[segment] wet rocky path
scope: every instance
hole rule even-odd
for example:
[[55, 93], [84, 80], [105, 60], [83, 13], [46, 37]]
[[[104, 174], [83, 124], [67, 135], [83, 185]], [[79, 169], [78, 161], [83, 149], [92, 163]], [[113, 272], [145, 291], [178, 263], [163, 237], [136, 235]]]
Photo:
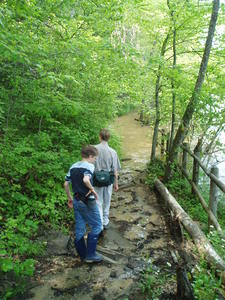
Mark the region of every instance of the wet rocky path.
[[[61, 300], [74, 299], [84, 300], [93, 299], [124, 299], [149, 299], [147, 293], [151, 288], [153, 277], [149, 277], [150, 282], [145, 282], [145, 294], [141, 285], [145, 270], [151, 270], [149, 274], [153, 276], [160, 291], [161, 297], [156, 299], [173, 299], [163, 295], [174, 294], [176, 289], [175, 276], [175, 269], [170, 249], [174, 249], [174, 243], [171, 238], [163, 213], [154, 191], [150, 191], [145, 182], [144, 164], [137, 163], [133, 164], [132, 160], [123, 161], [123, 168], [120, 174], [120, 188], [118, 192], [113, 194], [110, 213], [110, 226], [99, 243], [98, 249], [105, 257], [104, 262], [97, 264], [87, 264], [80, 261], [70, 244], [69, 237], [58, 232], [50, 232], [46, 238], [48, 242], [47, 249], [47, 255], [40, 260], [34, 280], [27, 299], [40, 300], [57, 299]], [[163, 281], [163, 277], [169, 280]]]
[[[159, 278], [163, 274], [167, 274], [171, 277], [174, 273], [173, 262], [170, 252], [170, 248], [173, 249], [173, 244], [163, 216], [155, 194], [149, 191], [148, 187], [143, 183], [145, 175], [141, 170], [132, 170], [124, 168], [121, 174], [121, 189], [117, 193], [113, 195], [110, 214], [111, 226], [105, 233], [99, 244], [99, 252], [110, 259], [98, 264], [91, 264], [81, 263], [79, 259], [71, 248], [67, 248], [68, 237], [62, 234], [53, 232], [48, 235], [48, 255], [40, 262], [36, 276], [37, 286], [31, 289], [28, 299], [34, 299], [38, 300], [47, 299], [108, 299], [147, 299], [145, 294], [141, 292], [140, 285], [143, 272], [151, 266]], [[168, 288], [165, 285], [165, 292], [170, 292], [176, 287], [170, 284]]]

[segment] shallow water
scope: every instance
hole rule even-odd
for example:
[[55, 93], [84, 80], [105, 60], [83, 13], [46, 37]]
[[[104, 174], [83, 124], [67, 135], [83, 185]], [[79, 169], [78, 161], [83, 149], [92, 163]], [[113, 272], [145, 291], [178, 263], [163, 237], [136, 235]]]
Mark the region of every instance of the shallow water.
[[140, 126], [140, 122], [134, 120], [138, 118], [138, 113], [130, 113], [130, 114], [117, 118], [112, 125], [112, 127], [119, 136], [120, 136], [122, 144], [122, 150], [123, 158], [130, 158], [132, 162], [132, 165], [136, 166], [145, 165], [150, 159], [152, 140], [153, 131], [152, 127], [148, 126]]
[[[129, 166], [134, 166], [140, 167], [140, 165], [144, 166], [150, 159], [152, 143], [153, 131], [153, 126], [140, 126], [139, 122], [135, 120], [139, 118], [139, 114], [135, 112], [124, 116], [117, 118], [111, 126], [120, 137], [122, 144], [122, 150], [123, 158], [130, 158], [131, 160]], [[219, 178], [225, 183], [225, 155], [220, 152], [212, 156], [209, 165], [209, 167], [216, 164], [219, 169]], [[220, 142], [225, 143], [225, 132], [220, 133]], [[157, 151], [157, 156], [160, 150], [158, 146]]]

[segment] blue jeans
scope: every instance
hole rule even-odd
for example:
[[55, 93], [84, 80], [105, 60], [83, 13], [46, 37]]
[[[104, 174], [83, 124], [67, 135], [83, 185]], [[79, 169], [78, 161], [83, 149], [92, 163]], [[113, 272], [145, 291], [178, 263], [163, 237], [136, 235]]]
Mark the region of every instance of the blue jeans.
[[97, 235], [101, 232], [102, 228], [102, 224], [98, 207], [96, 203], [96, 201], [90, 201], [87, 206], [84, 202], [75, 200], [74, 198], [73, 202], [75, 221], [75, 240], [77, 241], [81, 239], [84, 236], [86, 232], [86, 225], [87, 223], [91, 230], [90, 234]]

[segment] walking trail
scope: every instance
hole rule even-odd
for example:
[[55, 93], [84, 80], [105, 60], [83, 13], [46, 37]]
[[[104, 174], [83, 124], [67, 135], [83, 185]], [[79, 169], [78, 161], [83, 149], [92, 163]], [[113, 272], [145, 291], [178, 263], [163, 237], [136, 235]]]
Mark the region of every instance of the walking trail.
[[94, 299], [98, 300], [105, 299], [147, 299], [146, 293], [142, 292], [141, 284], [143, 276], [147, 269], [151, 270], [149, 274], [154, 275], [156, 283], [152, 277], [144, 284], [145, 290], [150, 289], [153, 283], [160, 288], [161, 299], [174, 299], [169, 295], [175, 294], [176, 284], [174, 279], [175, 269], [170, 249], [174, 249], [174, 243], [171, 238], [162, 210], [155, 194], [145, 183], [145, 176], [144, 169], [150, 155], [152, 133], [149, 127], [142, 127], [135, 119], [135, 114], [131, 114], [120, 118], [113, 125], [115, 132], [121, 136], [123, 149], [123, 157], [128, 159], [123, 161], [120, 177], [120, 188], [118, 192], [113, 194], [110, 213], [110, 227], [105, 233], [104, 238], [100, 240], [98, 251], [105, 255], [105, 260], [98, 264], [88, 264], [80, 262], [70, 245], [72, 241], [69, 237], [57, 232], [50, 232], [46, 233], [47, 245], [47, 254], [39, 262], [33, 285], [26, 299], [40, 300], [61, 299], [79, 299], [83, 300]]

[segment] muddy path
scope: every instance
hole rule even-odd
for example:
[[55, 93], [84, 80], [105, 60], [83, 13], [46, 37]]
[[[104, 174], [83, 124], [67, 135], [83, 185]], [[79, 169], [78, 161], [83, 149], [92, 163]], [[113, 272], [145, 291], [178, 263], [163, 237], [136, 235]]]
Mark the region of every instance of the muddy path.
[[[127, 152], [123, 155], [132, 159], [123, 162], [123, 168], [120, 174], [120, 188], [118, 192], [113, 194], [110, 213], [110, 226], [99, 243], [98, 249], [105, 257], [104, 262], [97, 264], [88, 264], [80, 262], [72, 246], [72, 241], [69, 237], [58, 232], [51, 232], [47, 234], [47, 254], [39, 262], [32, 286], [26, 298], [35, 300], [66, 299], [108, 299], [147, 299], [146, 293], [142, 293], [141, 280], [145, 271], [150, 268], [158, 278], [160, 283], [161, 295], [176, 294], [176, 281], [170, 279], [175, 277], [175, 269], [170, 250], [175, 247], [165, 220], [165, 217], [155, 194], [145, 183], [145, 176], [144, 168], [147, 154], [143, 151], [149, 151], [149, 136], [143, 128], [133, 120], [135, 116], [131, 115], [132, 121], [128, 119], [129, 128], [133, 127], [138, 128], [136, 133], [142, 144], [141, 150], [135, 151], [136, 144], [135, 139], [133, 146], [127, 147]], [[119, 126], [119, 134], [128, 141], [135, 133], [123, 128], [117, 123], [115, 127]], [[162, 282], [162, 277], [167, 277], [168, 281]], [[166, 296], [159, 299], [173, 299]], [[145, 145], [143, 139], [146, 138]]]

